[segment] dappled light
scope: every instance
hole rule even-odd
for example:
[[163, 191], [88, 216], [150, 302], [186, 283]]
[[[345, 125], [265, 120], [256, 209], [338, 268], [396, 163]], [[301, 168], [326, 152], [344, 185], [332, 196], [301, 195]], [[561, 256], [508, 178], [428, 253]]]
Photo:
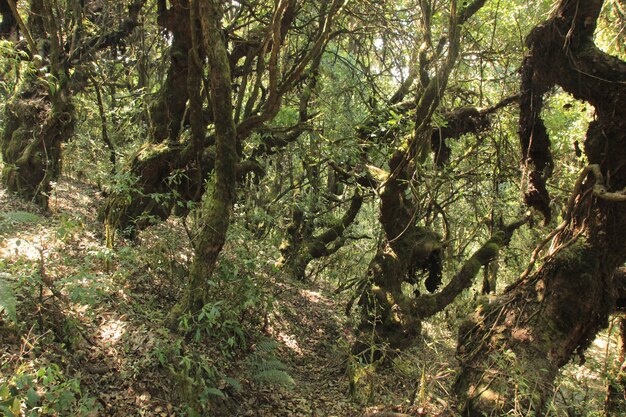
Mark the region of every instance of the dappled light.
[[0, 0], [0, 416], [15, 417], [349, 417], [626, 416], [626, 139], [626, 12], [622, 0], [553, 0], [529, 1], [219, 0], [22, 1]]

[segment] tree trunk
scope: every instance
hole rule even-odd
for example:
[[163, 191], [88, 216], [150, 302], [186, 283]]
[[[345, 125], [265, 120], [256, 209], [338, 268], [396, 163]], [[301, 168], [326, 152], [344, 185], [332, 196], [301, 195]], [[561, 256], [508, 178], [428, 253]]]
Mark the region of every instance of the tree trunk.
[[[199, 153], [184, 152], [191, 144], [184, 145], [179, 143], [180, 128], [184, 117], [187, 101], [189, 97], [188, 84], [189, 77], [195, 70], [195, 66], [190, 64], [191, 51], [194, 46], [191, 31], [189, 5], [185, 0], [172, 1], [170, 8], [158, 11], [158, 24], [172, 34], [172, 45], [168, 55], [170, 63], [164, 84], [150, 111], [150, 128], [147, 140], [132, 158], [127, 170], [129, 176], [128, 183], [109, 195], [103, 204], [100, 215], [108, 230], [120, 230], [132, 237], [136, 229], [140, 229], [150, 224], [150, 218], [164, 219], [168, 217], [175, 203], [171, 192], [173, 188], [189, 200], [198, 201], [201, 194], [197, 191], [208, 173], [209, 168], [199, 169], [192, 161]], [[182, 181], [175, 184], [167, 179], [176, 169], [185, 169], [185, 175], [181, 175]], [[201, 86], [195, 86], [193, 90], [200, 91]]]
[[190, 281], [183, 298], [173, 311], [171, 319], [176, 320], [181, 314], [197, 312], [205, 303], [210, 281], [215, 268], [218, 256], [224, 244], [235, 199], [237, 152], [237, 137], [233, 114], [231, 78], [226, 45], [220, 29], [222, 6], [218, 0], [207, 2], [200, 2], [199, 12], [205, 48], [208, 56], [210, 71], [211, 104], [215, 123], [216, 141], [216, 161], [214, 173], [208, 191], [203, 198], [201, 206], [198, 211], [198, 222], [195, 228], [196, 234], [193, 239], [194, 255], [190, 271]]
[[[388, 161], [389, 171], [376, 170], [370, 174], [375, 177], [381, 200], [379, 219], [384, 233], [375, 256], [369, 265], [359, 301], [361, 317], [357, 332], [357, 340], [352, 348], [353, 353], [372, 358], [380, 354], [379, 347], [388, 346], [394, 349], [401, 349], [411, 345], [421, 330], [421, 321], [427, 316], [430, 306], [420, 313], [414, 309], [423, 299], [419, 293], [404, 294], [403, 283], [416, 284], [418, 271], [427, 269], [426, 289], [435, 292], [441, 283], [441, 265], [442, 245], [441, 238], [428, 228], [419, 226], [417, 220], [422, 216], [417, 211], [414, 199], [407, 190], [416, 167], [424, 163], [429, 151], [435, 151], [435, 161], [439, 164], [445, 164], [449, 152], [445, 146], [445, 138], [457, 137], [463, 132], [480, 131], [486, 121], [476, 109], [463, 109], [451, 115], [450, 131], [438, 133], [431, 127], [432, 118], [446, 89], [449, 76], [456, 63], [460, 50], [461, 26], [484, 5], [485, 1], [477, 0], [458, 9], [453, 1], [450, 11], [447, 45], [447, 53], [435, 70], [433, 61], [424, 55], [420, 55], [420, 82], [415, 99], [415, 109], [413, 133], [406, 149], [397, 149]], [[431, 11], [425, 2], [421, 8], [427, 22]], [[392, 101], [401, 100], [401, 90], [405, 93], [409, 90], [403, 87], [392, 97]], [[422, 28], [429, 33], [430, 25]], [[366, 129], [361, 128], [362, 134], [367, 134]], [[445, 299], [441, 295], [437, 300]]]
[[[2, 180], [8, 190], [33, 201], [43, 207], [47, 207], [51, 181], [56, 180], [60, 173], [61, 144], [72, 136], [75, 123], [75, 112], [72, 102], [72, 95], [83, 86], [81, 82], [74, 82], [84, 76], [79, 69], [95, 52], [114, 45], [128, 35], [137, 24], [137, 17], [146, 0], [137, 0], [128, 6], [128, 18], [122, 21], [118, 28], [102, 30], [90, 38], [80, 31], [81, 7], [71, 8], [67, 17], [77, 23], [72, 33], [62, 33], [64, 29], [59, 27], [63, 20], [55, 14], [61, 11], [48, 1], [31, 0], [27, 25], [14, 8], [13, 16], [27, 42], [32, 66], [25, 75], [18, 92], [6, 106], [3, 132], [0, 143], [4, 164]], [[6, 2], [0, 2], [0, 11], [4, 23], [7, 16]], [[64, 41], [72, 39], [72, 49]], [[9, 2], [12, 9], [17, 2]]]
[[[46, 67], [41, 67], [41, 58], [32, 58], [37, 73], [25, 75], [18, 92], [7, 105], [5, 111], [5, 124], [0, 144], [4, 165], [2, 173], [2, 180], [7, 189], [25, 199], [31, 200], [43, 208], [47, 208], [51, 182], [57, 179], [60, 173], [61, 144], [71, 136], [74, 129], [75, 117], [66, 69], [61, 66], [61, 48], [57, 27], [51, 12], [41, 0], [31, 0], [27, 28], [21, 20], [16, 19], [24, 31], [32, 55], [38, 54], [49, 62]], [[43, 77], [45, 71], [50, 77]], [[47, 48], [43, 48], [45, 38]], [[41, 44], [35, 44], [35, 40]]]
[[[583, 2], [561, 0], [550, 19], [533, 30], [526, 40], [530, 50], [522, 69], [522, 97], [520, 124], [524, 157], [533, 165], [532, 172], [543, 177], [537, 182], [530, 176], [525, 200], [550, 217], [543, 202], [548, 195], [543, 185], [550, 168], [549, 147], [544, 146], [547, 138], [540, 119], [541, 95], [556, 83], [576, 97], [590, 102], [596, 109], [597, 119], [589, 125], [585, 142], [585, 152], [591, 165], [584, 170], [569, 201], [565, 221], [548, 237], [554, 237], [551, 249], [541, 268], [530, 277], [524, 276], [492, 304], [480, 307], [460, 329], [458, 351], [462, 368], [455, 387], [465, 416], [501, 415], [513, 409], [526, 414], [532, 411], [541, 414], [553, 388], [553, 383], [560, 367], [567, 363], [575, 353], [584, 351], [607, 322], [608, 316], [614, 307], [616, 295], [614, 272], [626, 259], [626, 248], [623, 237], [626, 233], [626, 196], [621, 192], [626, 186], [626, 63], [601, 51], [593, 44], [593, 33], [603, 2], [598, 0]], [[532, 138], [537, 126], [542, 139], [536, 150], [526, 136]], [[536, 168], [543, 166], [541, 174]]]
[[287, 237], [281, 245], [281, 258], [278, 263], [281, 268], [288, 271], [289, 275], [299, 280], [304, 280], [306, 275], [306, 269], [311, 261], [329, 256], [339, 250], [346, 242], [344, 234], [346, 230], [355, 220], [364, 199], [358, 190], [351, 200], [350, 205], [342, 218], [323, 232], [313, 235], [310, 226], [311, 219], [306, 219], [302, 210], [296, 207], [293, 212], [292, 221], [287, 228]]
[[61, 144], [73, 134], [75, 120], [74, 110], [69, 93], [61, 90], [51, 94], [48, 84], [37, 78], [30, 78], [21, 83], [20, 92], [6, 105], [4, 131], [0, 142], [4, 164], [2, 180], [7, 189], [25, 199], [31, 200], [43, 208], [47, 208], [51, 182], [56, 180], [60, 173]]

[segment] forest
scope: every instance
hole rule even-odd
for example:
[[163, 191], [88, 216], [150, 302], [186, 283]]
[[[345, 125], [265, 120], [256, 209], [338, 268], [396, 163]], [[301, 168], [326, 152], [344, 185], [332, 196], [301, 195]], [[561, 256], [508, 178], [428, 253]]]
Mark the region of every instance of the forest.
[[617, 0], [67, 0], [0, 0], [0, 416], [213, 416], [217, 417], [626, 416], [626, 0]]

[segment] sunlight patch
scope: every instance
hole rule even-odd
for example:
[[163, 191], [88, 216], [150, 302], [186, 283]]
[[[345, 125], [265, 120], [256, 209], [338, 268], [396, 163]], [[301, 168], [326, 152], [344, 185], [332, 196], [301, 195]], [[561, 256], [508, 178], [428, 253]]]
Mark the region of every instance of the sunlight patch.
[[10, 259], [12, 257], [25, 259], [29, 261], [36, 261], [40, 260], [40, 246], [22, 238], [10, 238], [5, 241], [4, 247], [0, 249], [0, 253], [2, 256]]
[[111, 344], [115, 344], [125, 332], [126, 323], [120, 320], [116, 319], [112, 319], [100, 325], [100, 332], [102, 340]]
[[288, 348], [300, 355], [304, 354], [303, 353], [297, 341], [293, 335], [290, 335], [285, 333], [281, 331], [281, 332], [278, 333], [278, 339]]
[[322, 297], [319, 292], [317, 292], [309, 290], [301, 290], [300, 293], [303, 297], [312, 302], [317, 303], [321, 302], [322, 301]]
[[603, 337], [598, 337], [594, 340], [593, 344], [598, 348], [602, 349], [606, 349], [607, 347], [607, 342], [605, 338]]

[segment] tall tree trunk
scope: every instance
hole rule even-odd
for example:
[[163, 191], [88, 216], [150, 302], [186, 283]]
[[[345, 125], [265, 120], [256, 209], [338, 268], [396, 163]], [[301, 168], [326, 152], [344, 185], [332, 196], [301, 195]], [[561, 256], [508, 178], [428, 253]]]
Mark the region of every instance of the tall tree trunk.
[[[200, 187], [209, 169], [200, 169], [200, 178], [196, 178], [198, 173], [196, 165], [192, 163], [194, 156], [191, 152], [184, 152], [188, 146], [179, 143], [180, 130], [189, 96], [188, 86], [190, 75], [196, 71], [195, 63], [191, 61], [194, 44], [190, 21], [189, 4], [187, 0], [172, 1], [169, 9], [158, 9], [158, 19], [159, 26], [172, 33], [172, 44], [168, 54], [169, 66], [164, 84], [150, 110], [150, 125], [148, 139], [133, 156], [127, 169], [132, 181], [119, 191], [111, 193], [103, 204], [100, 215], [107, 229], [111, 231], [119, 229], [133, 236], [135, 229], [149, 224], [149, 217], [164, 219], [168, 217], [175, 201], [167, 197], [173, 186], [167, 179], [176, 169], [186, 169], [186, 176], [179, 188], [184, 189], [187, 184], [187, 179], [193, 178], [197, 183], [196, 188]], [[199, 197], [196, 189], [187, 191], [187, 199], [198, 201]], [[192, 88], [198, 93], [201, 89], [201, 85], [196, 85]], [[203, 56], [201, 52], [197, 52], [199, 56]]]
[[464, 414], [469, 416], [501, 415], [515, 408], [524, 413], [535, 412], [541, 414], [552, 389], [559, 368], [568, 362], [575, 353], [584, 351], [604, 326], [615, 303], [616, 291], [614, 272], [626, 259], [626, 196], [622, 191], [626, 184], [626, 63], [599, 50], [592, 40], [603, 0], [585, 1], [561, 0], [550, 18], [531, 32], [527, 39], [529, 51], [522, 68], [522, 94], [520, 132], [524, 156], [530, 165], [526, 201], [550, 217], [543, 203], [548, 195], [544, 185], [550, 171], [549, 139], [540, 119], [542, 95], [556, 83], [575, 97], [592, 103], [596, 110], [596, 120], [589, 124], [585, 141], [585, 151], [590, 165], [582, 172], [569, 201], [565, 220], [548, 238], [553, 238], [551, 249], [542, 266], [535, 274], [523, 277], [492, 304], [479, 308], [460, 329], [458, 350], [462, 369], [455, 386]]
[[[416, 311], [415, 306], [425, 299], [418, 294], [404, 294], [403, 283], [417, 284], [417, 271], [428, 270], [429, 275], [425, 282], [427, 289], [433, 293], [441, 282], [441, 259], [442, 247], [441, 238], [432, 231], [418, 225], [417, 219], [421, 217], [413, 198], [408, 191], [410, 181], [417, 166], [423, 164], [429, 152], [434, 149], [437, 163], [446, 163], [445, 137], [458, 137], [461, 133], [478, 131], [483, 124], [480, 113], [475, 109], [464, 109], [451, 115], [454, 121], [449, 132], [436, 134], [431, 126], [432, 118], [446, 89], [449, 76], [456, 63], [460, 49], [461, 31], [464, 23], [484, 5], [485, 0], [477, 0], [457, 9], [456, 2], [451, 2], [448, 28], [447, 53], [435, 70], [429, 67], [434, 65], [431, 58], [421, 55], [418, 65], [421, 70], [416, 97], [413, 135], [406, 149], [396, 150], [388, 161], [389, 171], [376, 170], [371, 173], [379, 190], [381, 202], [379, 219], [384, 233], [375, 256], [369, 265], [359, 301], [361, 315], [356, 342], [352, 349], [357, 354], [369, 351], [368, 346], [388, 345], [393, 348], [405, 348], [413, 342], [421, 330], [421, 320], [427, 317]], [[404, 84], [392, 98], [392, 102], [400, 101], [409, 90]], [[432, 11], [425, 1], [422, 8], [424, 22], [429, 22]], [[424, 23], [425, 38], [431, 31], [430, 25]], [[435, 72], [431, 79], [429, 71]], [[363, 134], [368, 134], [361, 128]]]
[[[34, 202], [42, 207], [47, 208], [51, 181], [56, 180], [60, 173], [61, 144], [72, 135], [75, 121], [74, 108], [72, 104], [67, 71], [60, 64], [61, 47], [57, 27], [51, 12], [42, 0], [31, 0], [28, 26], [19, 21], [29, 42], [30, 53], [34, 56], [38, 54], [49, 62], [46, 68], [41, 66], [40, 58], [32, 59], [36, 70], [33, 74], [26, 74], [16, 94], [6, 106], [3, 136], [0, 139], [0, 147], [4, 163], [2, 174], [2, 181], [9, 191]], [[40, 45], [41, 51], [33, 50]], [[40, 42], [37, 46], [34, 39]], [[45, 78], [44, 73], [51, 76]]]
[[225, 242], [235, 198], [237, 151], [237, 137], [233, 114], [231, 78], [225, 40], [221, 32], [222, 3], [216, 0], [200, 1], [199, 11], [205, 48], [207, 52], [210, 68], [209, 73], [211, 93], [211, 105], [215, 122], [216, 142], [216, 160], [214, 173], [208, 191], [204, 196], [197, 214], [198, 218], [193, 241], [194, 255], [190, 272], [190, 280], [184, 296], [172, 313], [172, 320], [176, 320], [181, 314], [197, 312], [205, 303], [210, 280], [213, 274], [219, 254]]
[[69, 92], [65, 89], [52, 93], [47, 83], [36, 77], [24, 80], [18, 93], [6, 106], [4, 131], [0, 143], [4, 165], [2, 173], [2, 180], [7, 189], [25, 199], [31, 200], [43, 208], [47, 208], [51, 182], [56, 180], [60, 174], [61, 144], [73, 134], [75, 120], [74, 109]]

